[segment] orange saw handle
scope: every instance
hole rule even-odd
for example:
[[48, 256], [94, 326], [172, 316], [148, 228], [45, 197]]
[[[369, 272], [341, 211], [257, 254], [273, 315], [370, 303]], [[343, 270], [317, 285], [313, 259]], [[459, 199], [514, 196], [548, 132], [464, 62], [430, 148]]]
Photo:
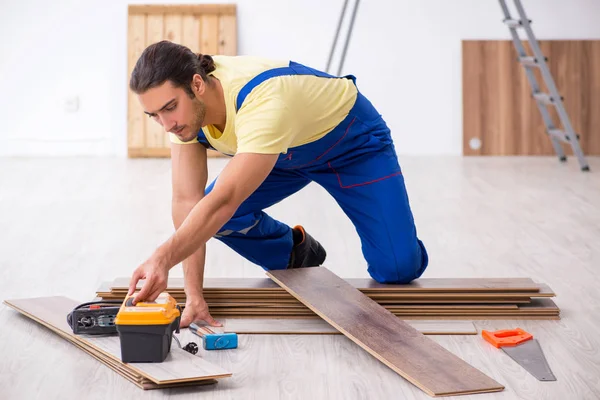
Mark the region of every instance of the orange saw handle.
[[504, 346], [515, 346], [533, 338], [533, 335], [519, 328], [514, 329], [493, 331], [482, 330], [482, 337], [497, 348]]

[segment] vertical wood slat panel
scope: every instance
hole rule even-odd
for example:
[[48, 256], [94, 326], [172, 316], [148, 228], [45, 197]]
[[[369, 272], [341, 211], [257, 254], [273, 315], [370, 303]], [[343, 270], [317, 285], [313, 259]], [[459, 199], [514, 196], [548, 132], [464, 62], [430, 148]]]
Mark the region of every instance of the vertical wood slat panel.
[[[146, 19], [144, 15], [129, 15], [128, 20], [128, 62], [127, 85], [129, 85], [129, 80], [136, 62], [141, 55], [145, 47], [146, 31]], [[143, 148], [145, 145], [145, 138], [146, 120], [144, 116], [142, 108], [137, 98], [128, 90], [128, 148]]]
[[[181, 13], [175, 14], [169, 13], [171, 14], [165, 14], [164, 19], [164, 39], [171, 41], [175, 43], [182, 43], [183, 37], [183, 16]], [[167, 148], [171, 148], [169, 134], [165, 132], [162, 136], [162, 147]], [[176, 121], [177, 123], [182, 124], [187, 121]], [[164, 128], [168, 129], [171, 127], [166, 127]]]
[[[151, 14], [147, 16], [147, 45], [151, 45], [164, 39], [164, 25], [165, 21], [164, 14]], [[146, 147], [153, 148], [163, 148], [164, 146], [163, 138], [166, 134], [164, 129], [158, 122], [153, 119], [149, 119], [148, 122], [146, 132]]]
[[237, 54], [237, 36], [236, 21], [235, 16], [229, 15], [220, 15], [219, 20], [218, 47], [218, 54], [232, 56]]
[[482, 104], [479, 100], [480, 99], [481, 83], [480, 75], [482, 74], [481, 70], [483, 63], [481, 46], [478, 46], [478, 42], [472, 41], [462, 41], [462, 95], [463, 101], [462, 110], [463, 132], [463, 155], [482, 155], [482, 149], [475, 144], [470, 144], [477, 140], [481, 140], [482, 132], [481, 116], [483, 115]]
[[181, 44], [191, 49], [193, 52], [198, 53], [200, 48], [200, 23], [199, 18], [193, 15], [182, 15], [182, 33]]
[[211, 54], [209, 55], [217, 54], [219, 49], [218, 43], [219, 41], [219, 17], [216, 15], [203, 15], [200, 17], [201, 25], [201, 47], [200, 51], [204, 54]]
[[582, 126], [582, 132], [587, 132], [582, 138], [586, 149], [600, 149], [600, 112], [597, 111], [600, 110], [600, 74], [598, 71], [600, 64], [600, 41], [592, 41], [586, 49], [582, 62], [582, 66], [587, 72], [587, 76], [585, 80], [587, 82], [591, 95], [585, 111], [586, 119], [587, 123]]
[[[531, 88], [523, 68], [516, 60], [517, 55], [512, 41], [463, 41], [463, 155], [555, 155], [550, 139], [545, 132], [545, 127], [538, 107], [531, 95]], [[575, 132], [580, 135], [580, 143], [586, 155], [600, 155], [600, 117], [592, 111], [598, 108], [600, 101], [600, 69], [596, 68], [600, 60], [600, 41], [590, 40], [539, 41], [543, 53], [547, 57], [550, 70], [560, 94], [565, 97], [563, 101]], [[547, 107], [556, 127], [562, 128], [555, 107]], [[542, 91], [549, 92], [537, 68], [534, 72]], [[481, 139], [481, 149], [472, 149], [468, 142], [473, 138]], [[571, 147], [567, 144], [561, 144], [567, 155], [572, 155]], [[525, 41], [525, 47], [528, 54], [533, 54]]]
[[[200, 53], [212, 55], [218, 54], [219, 44], [219, 15], [202, 15], [200, 18]], [[209, 150], [207, 154], [210, 157], [222, 157], [221, 154], [213, 150]]]

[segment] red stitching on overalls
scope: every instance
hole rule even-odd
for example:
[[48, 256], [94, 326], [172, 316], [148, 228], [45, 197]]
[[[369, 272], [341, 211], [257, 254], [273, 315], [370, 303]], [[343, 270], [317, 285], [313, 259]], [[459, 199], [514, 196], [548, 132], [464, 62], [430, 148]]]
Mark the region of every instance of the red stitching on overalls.
[[348, 132], [350, 128], [356, 119], [356, 117], [354, 117], [348, 126], [343, 136], [335, 143], [323, 153], [315, 159], [305, 164], [298, 166], [286, 168], [283, 169], [295, 169], [304, 167], [309, 165], [317, 161], [321, 158], [336, 146], [344, 139]]
[[342, 184], [341, 179], [339, 174], [332, 166], [330, 162], [328, 162], [328, 165], [335, 174], [336, 174], [338, 181], [340, 187], [346, 189], [356, 187], [363, 186], [390, 178], [394, 176], [400, 175], [403, 173], [400, 171], [396, 172], [392, 174], [379, 178], [369, 181], [361, 183], [349, 185], [346, 186]]

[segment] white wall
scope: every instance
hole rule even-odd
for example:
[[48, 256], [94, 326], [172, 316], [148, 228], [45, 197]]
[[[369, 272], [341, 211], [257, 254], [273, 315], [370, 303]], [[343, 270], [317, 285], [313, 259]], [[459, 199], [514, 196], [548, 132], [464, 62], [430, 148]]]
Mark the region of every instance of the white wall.
[[[127, 2], [123, 0], [99, 1], [57, 0], [53, 2], [38, 0], [0, 0], [0, 155], [68, 155], [81, 154], [126, 156], [126, 72]], [[362, 0], [343, 72], [358, 76], [359, 88], [375, 103], [392, 128], [399, 154], [461, 154], [462, 118], [461, 91], [461, 39], [509, 39], [508, 30], [502, 23], [502, 14], [497, 0]], [[238, 0], [239, 53], [288, 58], [320, 68], [325, 67], [343, 0], [306, 0], [300, 1], [264, 0]], [[539, 39], [600, 39], [600, 0], [523, 0]], [[79, 110], [74, 113], [65, 113], [65, 101], [72, 97], [79, 97]], [[172, 1], [144, 1], [134, 3], [172, 3]]]

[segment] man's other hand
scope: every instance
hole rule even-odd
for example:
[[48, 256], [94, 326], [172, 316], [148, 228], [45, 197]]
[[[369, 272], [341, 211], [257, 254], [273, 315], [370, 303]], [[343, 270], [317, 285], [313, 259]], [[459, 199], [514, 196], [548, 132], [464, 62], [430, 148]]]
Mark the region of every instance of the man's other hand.
[[199, 321], [204, 321], [211, 326], [219, 327], [223, 325], [212, 318], [209, 312], [209, 309], [207, 304], [203, 298], [191, 298], [187, 297], [186, 304], [182, 316], [180, 326], [183, 328], [188, 327], [192, 322]]

